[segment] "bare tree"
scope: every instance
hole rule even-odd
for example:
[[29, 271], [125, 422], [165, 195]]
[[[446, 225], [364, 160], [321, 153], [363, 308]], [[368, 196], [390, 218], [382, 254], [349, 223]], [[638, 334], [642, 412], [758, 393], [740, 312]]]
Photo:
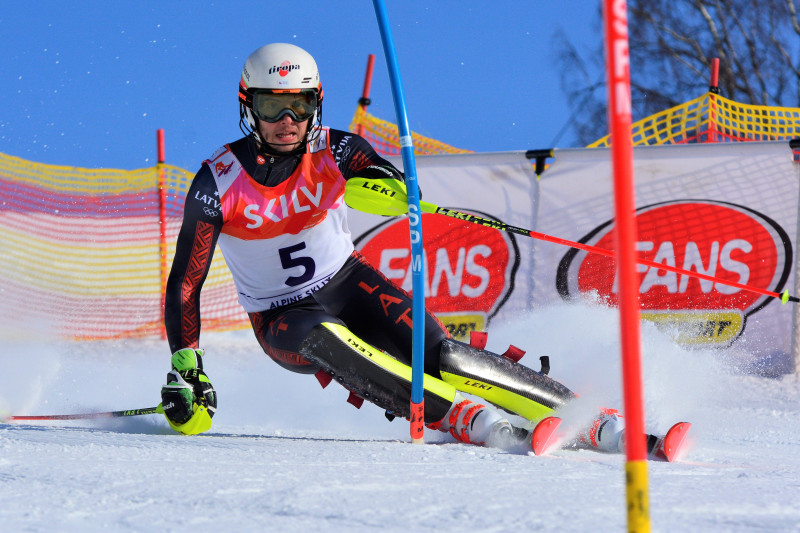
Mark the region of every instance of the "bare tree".
[[[796, 0], [628, 0], [628, 14], [631, 69], [631, 85], [634, 121], [699, 96], [707, 90], [712, 59], [720, 58], [719, 87], [721, 95], [740, 102], [752, 104], [800, 107], [800, 22]], [[579, 144], [587, 144], [607, 134], [605, 115], [606, 101], [602, 41], [593, 50], [580, 50], [560, 33], [557, 37], [563, 89], [577, 111], [572, 119]], [[598, 11], [598, 22], [603, 15]]]

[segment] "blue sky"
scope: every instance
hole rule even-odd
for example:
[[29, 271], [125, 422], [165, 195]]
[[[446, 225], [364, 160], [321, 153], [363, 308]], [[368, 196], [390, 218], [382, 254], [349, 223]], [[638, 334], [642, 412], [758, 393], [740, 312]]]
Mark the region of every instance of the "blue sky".
[[[47, 164], [132, 169], [155, 164], [155, 131], [165, 129], [167, 162], [193, 171], [218, 147], [239, 137], [237, 86], [244, 59], [255, 49], [271, 42], [289, 42], [307, 49], [318, 62], [325, 94], [323, 123], [334, 128], [348, 129], [361, 92], [368, 54], [376, 54], [370, 113], [395, 122], [395, 113], [383, 50], [371, 0], [353, 0], [302, 2], [143, 1], [134, 2], [32, 1], [2, 10], [0, 17], [3, 60], [0, 70], [0, 152]], [[479, 151], [527, 150], [541, 148], [575, 146], [574, 136], [569, 130], [559, 136], [573, 111], [560, 89], [554, 34], [559, 28], [587, 51], [602, 38], [598, 0], [540, 1], [446, 1], [386, 0], [412, 129], [457, 147]]]

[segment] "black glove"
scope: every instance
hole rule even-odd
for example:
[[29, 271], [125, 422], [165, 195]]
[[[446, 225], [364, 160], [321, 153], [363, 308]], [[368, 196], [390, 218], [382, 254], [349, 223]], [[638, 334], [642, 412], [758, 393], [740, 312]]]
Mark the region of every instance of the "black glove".
[[[355, 176], [370, 179], [395, 179], [403, 183], [406, 182], [404, 174], [402, 173], [392, 166], [386, 165], [381, 166], [373, 165], [355, 172]], [[422, 193], [418, 185], [419, 194], [419, 198], [422, 199]]]
[[355, 176], [372, 179], [384, 179], [389, 178], [398, 180], [405, 183], [405, 176], [392, 166], [388, 165], [379, 166], [375, 165], [371, 166], [367, 167], [360, 170], [355, 173]]
[[166, 416], [173, 422], [178, 425], [184, 424], [191, 419], [194, 413], [194, 404], [205, 406], [211, 418], [215, 413], [217, 402], [216, 393], [203, 369], [202, 358], [204, 351], [200, 349], [185, 348], [177, 351], [172, 356], [172, 369], [167, 376], [167, 384], [161, 388], [162, 407]]

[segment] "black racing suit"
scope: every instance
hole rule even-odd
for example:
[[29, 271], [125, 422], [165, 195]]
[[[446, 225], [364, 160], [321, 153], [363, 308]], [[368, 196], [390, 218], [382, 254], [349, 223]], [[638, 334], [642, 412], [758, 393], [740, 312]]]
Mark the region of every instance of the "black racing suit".
[[[321, 250], [329, 237], [340, 244], [338, 264], [310, 294], [262, 305], [258, 287], [290, 282], [298, 277], [279, 279], [247, 254], [236, 257], [240, 278], [247, 278], [239, 291], [241, 304], [247, 309], [256, 336], [264, 351], [280, 365], [297, 373], [334, 375], [345, 387], [393, 413], [409, 416], [410, 377], [389, 363], [374, 365], [378, 355], [364, 356], [362, 341], [384, 352], [406, 366], [412, 365], [411, 297], [352, 250], [352, 243], [344, 228], [332, 229], [329, 223], [324, 237], [313, 244]], [[279, 184], [291, 185], [300, 176], [324, 176], [337, 180], [334, 187], [341, 187], [344, 180], [368, 173], [371, 166], [391, 166], [360, 136], [337, 130], [328, 130], [329, 155], [326, 151], [317, 162], [324, 166], [309, 166], [310, 152], [281, 155], [258, 154], [252, 141], [245, 137], [224, 148], [212, 171], [209, 161], [202, 165], [188, 191], [176, 252], [166, 289], [165, 316], [167, 335], [171, 350], [198, 346], [200, 327], [199, 296], [221, 231], [232, 247], [245, 245], [254, 256], [268, 240], [250, 240], [242, 228], [249, 227], [272, 231], [268, 218], [278, 224], [284, 220], [275, 209], [276, 199], [252, 212], [237, 202], [238, 210], [231, 208], [225, 188], [221, 199], [218, 183], [228, 188], [233, 175], [236, 194], [245, 194], [248, 202], [271, 195]], [[530, 419], [539, 418], [575, 397], [566, 387], [529, 368], [498, 355], [452, 340], [444, 327], [431, 313], [425, 314], [425, 373], [443, 382], [445, 388], [425, 385], [425, 423], [436, 423], [444, 417], [455, 398], [455, 390], [475, 394]], [[317, 219], [331, 213], [341, 217], [341, 203], [326, 208], [310, 189], [304, 187], [305, 200], [314, 202]], [[309, 224], [280, 235], [290, 235], [305, 245], [306, 240], [322, 235]], [[222, 210], [230, 213], [244, 213], [245, 218], [224, 227]], [[264, 260], [272, 263], [286, 248], [270, 249]], [[358, 339], [338, 337], [332, 324], [342, 327]], [[282, 197], [283, 211], [288, 213], [296, 197]], [[229, 171], [228, 163], [238, 159], [242, 171]], [[297, 205], [294, 210], [307, 214], [311, 204]], [[230, 238], [238, 231], [244, 242]], [[227, 265], [233, 269], [230, 256], [226, 251]]]

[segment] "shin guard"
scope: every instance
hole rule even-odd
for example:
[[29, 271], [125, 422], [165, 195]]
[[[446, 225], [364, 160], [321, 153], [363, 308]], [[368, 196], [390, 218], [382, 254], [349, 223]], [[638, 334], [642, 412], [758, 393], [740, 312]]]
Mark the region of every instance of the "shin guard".
[[[314, 327], [301, 344], [300, 351], [304, 358], [317, 365], [350, 391], [395, 415], [408, 418], [410, 414], [411, 382], [412, 368], [366, 343], [340, 324], [325, 322]], [[448, 412], [456, 396], [456, 391], [453, 386], [426, 374], [423, 381], [424, 393], [424, 418], [426, 424], [436, 423], [442, 420]]]
[[537, 421], [547, 416], [555, 409], [571, 401], [575, 396], [568, 388], [547, 376], [499, 355], [450, 339], [443, 340], [440, 358], [440, 371], [443, 380], [461, 391], [478, 396], [505, 410], [516, 414], [532, 421]]

